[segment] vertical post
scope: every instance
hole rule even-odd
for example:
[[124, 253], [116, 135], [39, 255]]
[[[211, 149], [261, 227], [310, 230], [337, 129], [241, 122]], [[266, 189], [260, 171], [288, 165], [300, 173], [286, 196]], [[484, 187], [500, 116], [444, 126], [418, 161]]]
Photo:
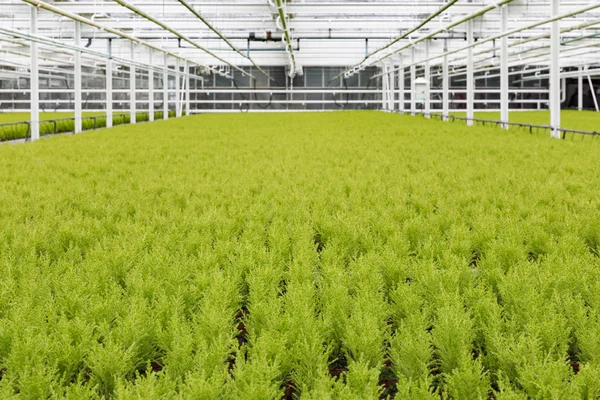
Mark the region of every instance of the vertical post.
[[592, 80], [590, 75], [588, 75], [588, 82], [590, 87], [590, 91], [594, 102], [596, 112], [600, 112], [600, 110], [597, 97], [596, 94], [595, 88], [594, 88]]
[[163, 77], [163, 119], [166, 120], [169, 118], [169, 91], [168, 82], [169, 78], [168, 67], [168, 56], [165, 52], [164, 57], [164, 68]]
[[425, 71], [424, 78], [426, 81], [425, 97], [424, 110], [427, 119], [431, 118], [429, 114], [431, 109], [430, 100], [431, 97], [430, 92], [431, 81], [429, 56], [430, 42], [429, 40], [425, 40], [425, 66], [424, 64]]
[[398, 76], [399, 98], [399, 110], [402, 114], [404, 110], [405, 84], [405, 79], [403, 58], [402, 54], [399, 55], [400, 59], [400, 71], [398, 71]]
[[[39, 75], [38, 52], [38, 43], [32, 40], [30, 43], [31, 70], [30, 81], [30, 122], [31, 142], [38, 140], [40, 135], [39, 122]], [[38, 10], [36, 6], [31, 8], [30, 26], [31, 34], [33, 35], [37, 35], [38, 27]]]
[[396, 107], [396, 82], [394, 68], [395, 70], [395, 65], [391, 65], [389, 70], [388, 77], [390, 84], [390, 109], [392, 112], [395, 111]]
[[[136, 69], [135, 65], [130, 65], [130, 124], [136, 124], [136, 104], [137, 100], [136, 91]], [[134, 61], [135, 59], [135, 44], [132, 40], [131, 45], [131, 60]]]
[[177, 118], [181, 117], [182, 114], [181, 109], [181, 97], [180, 69], [180, 60], [178, 57], [176, 60], [176, 75], [175, 73], [176, 80], [175, 84], [176, 98], [176, 116]]
[[[508, 36], [506, 35], [501, 38], [500, 73], [500, 103], [501, 114], [500, 119], [503, 123], [502, 126], [505, 130], [509, 128], [508, 121], [509, 123], [509, 86], [508, 63]], [[501, 30], [503, 34], [508, 31], [508, 5], [503, 5], [500, 10], [501, 14]]]
[[583, 66], [579, 66], [578, 85], [578, 110], [581, 111], [583, 110]]
[[[466, 99], [467, 103], [466, 107], [467, 111], [467, 126], [473, 126], [474, 110], [474, 78], [473, 55], [473, 48], [469, 47], [467, 51], [467, 69], [466, 80], [467, 92]], [[469, 46], [473, 44], [473, 19], [467, 21], [467, 43]]]
[[[448, 55], [444, 55], [443, 58], [442, 84], [443, 88], [442, 99], [442, 112], [444, 121], [448, 121], [449, 111], [449, 74]], [[444, 39], [444, 53], [448, 52], [448, 46], [447, 39]]]
[[[556, 138], [560, 138], [560, 126], [561, 122], [560, 113], [560, 66], [559, 62], [560, 58], [560, 25], [558, 20], [551, 23], [551, 54], [550, 77], [550, 113], [551, 137]], [[560, 0], [551, 0], [551, 16], [558, 16], [560, 9]]]
[[185, 71], [184, 69], [185, 77], [185, 104], [186, 116], [190, 116], [190, 72], [191, 70], [190, 66], [186, 60], [185, 63]]
[[411, 49], [411, 60], [410, 73], [410, 77], [411, 107], [411, 115], [415, 117], [416, 111], [416, 87], [415, 83], [416, 77], [415, 52], [414, 45]]
[[[82, 132], [82, 79], [81, 56], [81, 51], [76, 50], [74, 54], [74, 102], [75, 114], [74, 131], [76, 134]], [[75, 47], [81, 47], [81, 25], [79, 21], [74, 21], [75, 25]]]
[[154, 71], [152, 67], [153, 65], [153, 50], [149, 47], [149, 56], [148, 79], [148, 90], [149, 112], [148, 119], [150, 122], [154, 121]]
[[389, 110], [388, 87], [388, 74], [387, 76], [388, 68], [386, 64], [382, 65], [382, 69], [383, 75], [381, 76], [382, 90], [382, 109], [387, 110]]
[[113, 126], [113, 85], [112, 74], [113, 70], [112, 49], [112, 40], [108, 38], [108, 51], [109, 57], [106, 64], [106, 126], [109, 128]]

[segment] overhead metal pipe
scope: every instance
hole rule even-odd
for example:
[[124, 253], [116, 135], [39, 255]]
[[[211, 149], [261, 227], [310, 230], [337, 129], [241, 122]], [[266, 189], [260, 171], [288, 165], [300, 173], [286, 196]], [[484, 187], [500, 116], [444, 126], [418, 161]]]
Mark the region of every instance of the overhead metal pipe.
[[[500, 0], [495, 3], [484, 7], [458, 20], [447, 25], [419, 38], [400, 48], [392, 51], [385, 56], [380, 58], [377, 60], [366, 65], [362, 64], [359, 68], [355, 67], [351, 70], [355, 73], [363, 69], [368, 67], [374, 63], [379, 62], [397, 53], [410, 48], [423, 41], [434, 37], [439, 34], [443, 33], [457, 26], [484, 14], [493, 9], [509, 3], [514, 0]], [[379, 74], [370, 79], [381, 76], [381, 74]], [[433, 59], [440, 57], [439, 55]]]
[[[570, 32], [574, 30], [578, 30], [583, 29], [587, 27], [595, 25], [600, 24], [600, 19], [595, 19], [588, 22], [569, 27], [561, 28], [561, 34]], [[509, 47], [513, 47], [517, 46], [549, 37], [550, 33], [545, 34], [537, 35], [509, 43]], [[495, 46], [490, 49], [482, 50], [484, 51], [475, 52], [474, 55], [477, 56], [489, 53], [489, 52], [497, 50]], [[459, 61], [461, 58], [455, 58], [450, 61]], [[505, 35], [504, 37], [510, 38], [510, 35]], [[575, 37], [579, 38], [580, 36]]]
[[[129, 3], [124, 0], [114, 0], [114, 1], [133, 12], [143, 17], [175, 35], [181, 39], [187, 42], [193, 46], [215, 58], [216, 59], [237, 70], [243, 74], [252, 78], [255, 79], [253, 75], [247, 72], [215, 54], [198, 43], [190, 39], [186, 36], [162, 22], [151, 16], [135, 6]], [[26, 1], [32, 1], [30, 0], [23, 0]], [[176, 58], [180, 59], [181, 57]]]
[[178, 0], [180, 4], [181, 4], [186, 8], [193, 14], [212, 31], [230, 47], [234, 51], [244, 58], [251, 62], [253, 66], [266, 76], [269, 80], [274, 81], [274, 79], [259, 66], [258, 66], [250, 56], [244, 54], [235, 46], [220, 32], [215, 28], [191, 5], [185, 0]]
[[[276, 5], [278, 12], [279, 18], [284, 36], [286, 44], [288, 54], [290, 61], [290, 70], [289, 74], [290, 78], [294, 78], [294, 76], [298, 73], [302, 74], [302, 69], [297, 63], [294, 53], [292, 42], [291, 35], [287, 22], [287, 14], [284, 10], [282, 0], [276, 0]], [[270, 4], [274, 4], [269, 0], [268, 0]]]
[[[519, 66], [527, 64], [533, 65], [542, 62], [535, 59], [543, 56], [547, 56], [551, 55], [551, 51], [544, 52], [531, 55], [524, 57], [519, 57], [518, 61], [514, 61], [508, 66], [512, 67]], [[600, 46], [600, 41], [590, 43], [577, 46], [561, 46], [562, 52], [572, 51], [579, 50], [586, 50], [586, 55], [590, 52], [592, 48], [596, 46]], [[498, 67], [490, 67], [485, 69], [480, 69], [476, 72], [483, 72], [487, 70], [492, 70]], [[451, 75], [456, 76], [463, 75], [465, 72], [461, 72]], [[534, 59], [534, 62], [530, 60]]]
[[[44, 45], [67, 49], [73, 52], [78, 51], [98, 58], [107, 59], [111, 59], [125, 65], [134, 65], [140, 68], [152, 68], [159, 72], [163, 71], [163, 67], [152, 65], [147, 65], [136, 61], [114, 56], [115, 55], [97, 52], [84, 47], [76, 47], [57, 40], [47, 38], [36, 35], [26, 34], [22, 32], [8, 28], [0, 27], [0, 32], [4, 32], [4, 34], [23, 38], [32, 42], [39, 43]], [[54, 58], [40, 56], [37, 58], [55, 62], [65, 62], [67, 61]], [[222, 74], [220, 71], [195, 63], [195, 64], [208, 69], [216, 73]], [[157, 48], [157, 49], [166, 54], [171, 54], [163, 49]], [[0, 50], [6, 52], [8, 50]]]
[[[598, 8], [600, 8], [600, 2], [595, 2], [587, 5], [585, 7], [570, 11], [566, 13], [554, 16], [540, 22], [540, 21], [502, 33], [483, 39], [481, 39], [471, 44], [458, 49], [451, 50], [442, 54], [435, 55], [428, 60], [431, 61], [442, 57], [445, 55], [449, 55], [457, 53], [501, 38], [504, 36], [509, 36], [516, 33], [562, 19]], [[511, 1], [506, 1], [498, 3], [498, 7], [505, 4], [507, 4]], [[373, 75], [372, 79], [377, 77], [381, 74]], [[419, 63], [421, 63], [425, 60], [420, 60]], [[398, 50], [403, 50], [404, 48]]]
[[[187, 60], [194, 64], [207, 69], [215, 73], [219, 73], [215, 68], [203, 65], [188, 59], [138, 38], [116, 29], [101, 24], [77, 14], [69, 12], [46, 2], [41, 0], [19, 0], [21, 1], [57, 14], [67, 17], [71, 19], [113, 34], [161, 52], [173, 57]], [[0, 28], [0, 30], [9, 30], [6, 28]], [[233, 79], [230, 75], [226, 77]], [[51, 41], [55, 42], [61, 43], [57, 41]]]
[[[351, 71], [362, 64], [371, 57], [389, 48], [403, 39], [408, 37], [419, 30], [423, 27], [428, 23], [448, 9], [453, 5], [459, 1], [457, 0], [451, 0], [446, 3], [438, 10], [432, 14], [420, 23], [415, 27], [392, 41], [383, 47], [376, 50], [372, 52], [367, 54], [363, 60], [359, 63], [341, 72], [336, 78], [346, 73]], [[381, 61], [381, 59], [377, 61]]]
[[[521, 58], [523, 57], [521, 55], [535, 50], [539, 50], [544, 49], [550, 47], [550, 45], [544, 45], [542, 46], [534, 47], [526, 49], [525, 50], [509, 54], [510, 57], [520, 56], [518, 57]], [[565, 47], [567, 44], [578, 41], [588, 38], [595, 38], [600, 37], [600, 35], [596, 34], [589, 34], [591, 35], [586, 35], [578, 37], [578, 38], [565, 41], [561, 41], [561, 46]], [[489, 71], [487, 70], [495, 69], [495, 65], [492, 63], [488, 63], [486, 64], [478, 66], [476, 72]], [[459, 74], [453, 74], [456, 75], [460, 75], [461, 69], [459, 69]], [[504, 39], [507, 37], [503, 37], [503, 41]], [[547, 54], [546, 52], [541, 54]], [[532, 56], [536, 56], [535, 54]]]

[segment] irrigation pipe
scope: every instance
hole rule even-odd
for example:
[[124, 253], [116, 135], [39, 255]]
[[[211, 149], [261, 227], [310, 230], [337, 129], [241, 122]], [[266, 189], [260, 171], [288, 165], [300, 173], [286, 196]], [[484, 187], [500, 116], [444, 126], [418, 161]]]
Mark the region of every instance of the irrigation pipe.
[[180, 4], [181, 4], [185, 7], [218, 36], [234, 51], [244, 58], [251, 62], [253, 66], [266, 76], [271, 82], [276, 80], [273, 78], [260, 67], [256, 64], [252, 58], [244, 54], [236, 47], [220, 32], [215, 28], [197, 11], [185, 0], [178, 0]]

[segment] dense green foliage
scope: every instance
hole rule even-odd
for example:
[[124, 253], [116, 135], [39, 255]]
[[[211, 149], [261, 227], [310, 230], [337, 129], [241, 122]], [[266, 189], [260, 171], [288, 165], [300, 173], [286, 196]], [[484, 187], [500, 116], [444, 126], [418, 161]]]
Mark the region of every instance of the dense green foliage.
[[135, 398], [278, 399], [285, 395], [311, 399], [375, 399], [383, 395], [404, 399], [529, 399], [594, 399], [600, 397], [600, 172], [597, 143], [559, 141], [543, 137], [375, 112], [340, 112], [323, 114], [205, 115], [53, 138], [23, 146], [0, 146], [0, 398]]
[[[29, 128], [27, 122], [31, 116], [27, 113], [4, 113], [0, 115], [0, 124], [11, 124], [9, 125], [0, 126], [0, 141], [19, 139], [28, 137], [29, 133]], [[73, 118], [73, 113], [67, 112], [46, 112], [40, 114], [40, 135], [74, 132], [74, 121], [68, 118]], [[102, 112], [83, 112], [82, 127], [83, 131], [106, 127], [106, 113]], [[113, 121], [113, 125], [130, 124], [130, 115], [125, 111], [114, 112]], [[136, 119], [139, 123], [148, 121], [148, 113], [136, 113]], [[155, 119], [162, 119], [164, 113], [160, 112], [155, 112]], [[175, 111], [169, 111], [169, 117], [175, 117]]]

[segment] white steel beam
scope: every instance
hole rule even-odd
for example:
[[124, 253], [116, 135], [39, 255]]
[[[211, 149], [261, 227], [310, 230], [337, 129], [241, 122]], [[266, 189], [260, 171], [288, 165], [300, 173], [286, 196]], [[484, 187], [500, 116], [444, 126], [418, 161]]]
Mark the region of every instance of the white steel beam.
[[[532, 23], [509, 30], [499, 34], [479, 39], [478, 41], [466, 46], [450, 50], [443, 53], [432, 56], [430, 60], [438, 59], [446, 55], [455, 54], [473, 47], [482, 45], [491, 42], [504, 36], [509, 36], [530, 29], [544, 25], [548, 23], [564, 19], [600, 8], [600, 2], [592, 2], [580, 8], [575, 9], [563, 14], [561, 14], [544, 19], [535, 19]], [[510, 47], [548, 36], [547, 34], [540, 35], [516, 42], [511, 43]], [[596, 24], [600, 21], [594, 20], [586, 22], [575, 27], [575, 29], [582, 28]], [[478, 52], [477, 55], [484, 54], [495, 50], [495, 48], [491, 48]], [[495, 4], [493, 8], [507, 4], [511, 1], [501, 1]], [[461, 62], [463, 57], [451, 60], [451, 62], [456, 61]], [[411, 42], [411, 46], [424, 39], [420, 38], [419, 40]], [[398, 50], [399, 51], [410, 46], [408, 45]], [[564, 29], [569, 32], [572, 27]], [[488, 6], [485, 12], [490, 10]], [[375, 79], [379, 74], [373, 76]], [[431, 35], [426, 36], [431, 38]], [[422, 62], [423, 60], [417, 61]]]
[[[448, 55], [443, 55], [442, 75], [442, 112], [444, 121], [448, 121], [449, 115], [449, 76]], [[444, 51], [447, 52], [447, 39], [444, 39]]]
[[595, 89], [590, 75], [588, 75], [588, 81], [590, 88], [591, 95], [593, 99], [595, 107], [596, 112], [600, 112], [600, 108], [598, 102]]
[[[560, 83], [560, 24], [559, 20], [556, 20], [551, 23], [551, 57], [550, 74], [550, 115], [551, 137], [556, 138], [561, 138], [560, 129], [561, 120], [560, 115], [561, 110], [560, 97], [560, 92], [561, 88]], [[555, 16], [559, 15], [560, 9], [560, 0], [551, 0], [550, 4], [551, 8], [551, 16]]]
[[[93, 27], [113, 34], [117, 36], [159, 51], [176, 58], [182, 58], [181, 56], [157, 46], [151, 43], [121, 31], [99, 23], [84, 17], [78, 14], [72, 13], [63, 9], [62, 6], [68, 3], [58, 3], [62, 5], [60, 7], [50, 4], [42, 0], [20, 0], [38, 8], [42, 8], [49, 11]], [[215, 73], [219, 73], [217, 70], [211, 67], [189, 60], [190, 61]], [[232, 78], [231, 76], [227, 76], [228, 78]]]
[[[381, 87], [382, 103], [383, 107], [381, 107], [385, 110], [389, 110], [389, 104], [388, 93], [389, 95], [388, 86], [388, 78], [387, 80], [388, 75], [387, 74], [383, 76], [382, 75], [381, 83], [382, 83]], [[384, 71], [387, 71], [388, 67], [384, 64], [381, 69]]]
[[181, 105], [181, 94], [180, 71], [180, 66], [179, 59], [177, 59], [175, 65], [176, 70], [175, 75], [175, 92], [176, 94], [175, 99], [175, 103], [176, 117], [178, 118], [182, 116]]
[[[113, 0], [124, 7], [146, 19], [156, 24], [156, 25], [169, 32], [193, 46], [211, 56], [217, 60], [222, 62], [239, 71], [244, 75], [254, 78], [252, 74], [248, 73], [241, 68], [222, 58], [190, 38], [148, 14], [124, 0]], [[32, 0], [24, 0], [28, 2]]]
[[343, 74], [353, 74], [377, 62], [379, 62], [399, 52], [413, 47], [420, 42], [430, 39], [438, 35], [451, 30], [451, 29], [464, 23], [468, 23], [475, 18], [483, 15], [493, 9], [509, 3], [514, 0], [499, 0], [493, 4], [487, 5], [468, 15], [462, 17], [448, 24], [437, 29], [434, 29], [429, 33], [420, 37], [415, 40], [410, 40], [409, 43], [398, 48], [390, 51], [385, 55], [376, 60], [360, 63], [360, 66], [355, 66], [348, 70], [343, 72]]
[[[74, 131], [76, 134], [82, 132], [82, 76], [81, 55], [81, 51], [74, 51], [74, 111], [75, 109], [74, 118]], [[75, 27], [75, 47], [81, 47], [81, 25], [79, 21], [74, 21]]]
[[[39, 86], [38, 43], [31, 43], [30, 48], [31, 63], [30, 76], [31, 83], [30, 102], [30, 123], [31, 141], [38, 140], [40, 136], [39, 121]], [[38, 9], [35, 7], [31, 7], [30, 14], [30, 26], [31, 34], [36, 35], [38, 28], [37, 24], [38, 22]]]
[[583, 66], [579, 66], [578, 85], [578, 110], [581, 111], [583, 110]]
[[[467, 92], [466, 96], [467, 104], [467, 126], [473, 126], [474, 110], [474, 79], [473, 56], [473, 48], [469, 47], [467, 51], [467, 69], [466, 80]], [[473, 20], [471, 19], [467, 21], [467, 43], [470, 47], [473, 43]]]
[[[130, 76], [129, 80], [130, 86], [130, 97], [129, 95], [130, 103], [130, 124], [135, 124], [137, 121], [137, 107], [136, 78], [136, 69], [133, 64], [130, 68]], [[131, 59], [135, 59], [135, 42], [130, 42], [131, 50]]]
[[[410, 37], [410, 35], [418, 31], [439, 15], [445, 11], [459, 1], [457, 0], [450, 0], [434, 13], [430, 15], [416, 26], [390, 42], [384, 46], [366, 55], [363, 61], [358, 64], [351, 67], [343, 71], [338, 76], [348, 73], [350, 75], [356, 73], [360, 68], [361, 64], [367, 63], [369, 58], [370, 58], [381, 52], [391, 48], [395, 44], [399, 42], [403, 39]], [[390, 50], [390, 54], [379, 58], [376, 62], [380, 61], [392, 54]]]
[[[393, 111], [396, 109], [396, 83], [395, 74], [388, 74], [388, 78], [390, 83], [390, 110]], [[390, 66], [390, 69], [394, 69], [394, 65]]]
[[234, 51], [242, 57], [250, 61], [253, 66], [271, 80], [275, 80], [268, 74], [259, 66], [255, 62], [249, 55], [245, 55], [235, 46], [220, 32], [209, 23], [192, 5], [185, 0], [178, 0], [180, 4], [181, 4], [187, 9], [195, 16], [205, 25], [213, 32], [218, 36]]
[[[380, 15], [403, 16], [431, 13], [433, 8], [442, 6], [446, 3], [440, 0], [432, 1], [401, 1], [387, 2], [383, 1], [365, 2], [339, 2], [314, 0], [303, 2], [291, 2], [288, 6], [288, 12], [299, 17], [307, 17], [318, 15], [327, 18], [334, 18], [340, 15], [360, 16], [369, 15]], [[189, 5], [196, 8], [201, 8], [204, 15], [208, 17], [223, 18], [223, 10], [229, 9], [235, 10], [235, 14], [244, 17], [250, 15], [265, 16], [264, 1], [257, 0], [252, 2], [224, 1], [188, 0]], [[159, 15], [164, 11], [167, 15], [181, 14], [181, 6], [175, 2], [163, 2], [159, 0], [149, 1], [145, 8], [150, 14]], [[98, 11], [98, 3], [93, 1], [78, 1], [76, 2], [66, 2], [60, 7], [75, 13], [85, 13], [92, 14]], [[452, 15], [463, 15], [477, 11], [481, 6], [483, 1], [469, 3], [459, 2], [446, 11]], [[516, 13], [530, 12], [536, 15], [545, 12], [544, 3], [522, 2], [524, 3], [516, 3]], [[110, 2], [102, 2], [102, 11], [109, 14], [123, 12], [117, 4]]]
[[403, 68], [403, 56], [401, 53], [399, 56], [400, 65], [400, 69], [397, 76], [399, 89], [399, 111], [404, 112], [405, 100], [405, 76]]
[[[500, 106], [501, 112], [500, 120], [503, 122], [502, 126], [505, 130], [509, 128], [509, 104], [509, 91], [508, 56], [508, 37], [504, 35], [501, 39], [500, 72], [500, 81], [501, 91], [500, 96], [501, 102]], [[500, 11], [501, 15], [501, 28], [502, 32], [507, 31], [508, 21], [508, 5], [503, 5]]]
[[[113, 126], [113, 65], [113, 61], [112, 57], [109, 57], [106, 63], [106, 69], [105, 73], [106, 79], [106, 126], [109, 128]], [[112, 54], [112, 41], [108, 41], [108, 52], [109, 56]]]
[[413, 46], [411, 49], [411, 55], [410, 78], [410, 82], [411, 94], [410, 92], [411, 100], [410, 98], [411, 115], [415, 117], [416, 111], [416, 82], [415, 84], [416, 78], [415, 49]]
[[[154, 72], [152, 68], [148, 68], [148, 104], [149, 114], [148, 119], [150, 122], [154, 121]], [[149, 65], [153, 65], [153, 53], [152, 49], [149, 49]]]
[[[428, 60], [426, 61], [424, 66], [425, 70], [424, 78], [426, 81], [424, 111], [427, 119], [431, 118], [429, 114], [431, 109], [430, 104], [431, 100], [431, 96], [430, 91], [431, 86], [430, 65]], [[430, 59], [429, 58], [430, 46], [430, 40], [425, 40], [425, 56], [426, 60]]]
[[186, 60], [185, 64], [185, 71], [184, 69], [185, 77], [185, 104], [186, 116], [190, 116], [190, 101], [191, 103], [190, 96], [190, 74], [191, 70], [189, 65]]
[[165, 52], [164, 57], [164, 61], [163, 84], [163, 119], [166, 120], [169, 118], [169, 92], [168, 83], [169, 79], [168, 66], [168, 56]]

